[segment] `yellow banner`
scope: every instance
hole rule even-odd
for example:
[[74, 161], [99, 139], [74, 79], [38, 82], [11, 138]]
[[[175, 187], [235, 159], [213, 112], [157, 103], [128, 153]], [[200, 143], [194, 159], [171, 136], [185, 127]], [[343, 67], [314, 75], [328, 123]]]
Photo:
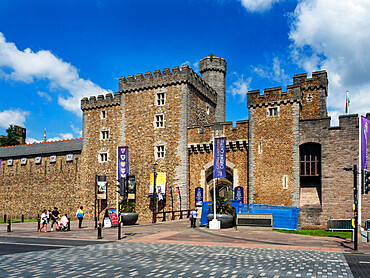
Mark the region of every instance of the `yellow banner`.
[[[157, 172], [156, 183], [156, 194], [161, 193], [164, 195], [165, 195], [166, 187], [166, 173], [164, 172]], [[150, 184], [149, 195], [153, 194], [154, 180], [154, 173], [151, 173], [150, 176]]]

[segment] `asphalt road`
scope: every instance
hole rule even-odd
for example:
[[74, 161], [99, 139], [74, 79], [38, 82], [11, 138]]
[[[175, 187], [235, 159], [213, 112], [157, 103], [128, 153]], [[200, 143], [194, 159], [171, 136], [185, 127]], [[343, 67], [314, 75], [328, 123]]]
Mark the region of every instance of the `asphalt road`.
[[43, 251], [51, 249], [68, 248], [79, 246], [83, 246], [96, 244], [100, 244], [101, 242], [94, 241], [80, 240], [67, 240], [59, 239], [37, 238], [13, 237], [4, 236], [0, 236], [0, 256], [3, 255], [18, 253], [38, 251]]

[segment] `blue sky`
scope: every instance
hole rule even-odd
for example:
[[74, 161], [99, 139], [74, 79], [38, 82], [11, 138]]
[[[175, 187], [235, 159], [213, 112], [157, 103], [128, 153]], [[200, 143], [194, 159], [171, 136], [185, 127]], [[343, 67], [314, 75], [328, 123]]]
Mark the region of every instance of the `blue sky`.
[[370, 2], [363, 0], [214, 0], [109, 1], [99, 0], [61, 1], [3, 0], [0, 4], [0, 134], [4, 134], [9, 124], [17, 124], [27, 128], [28, 143], [42, 140], [45, 127], [49, 141], [81, 137], [82, 120], [79, 101], [82, 97], [117, 91], [119, 77], [187, 64], [197, 72], [199, 60], [211, 53], [224, 58], [228, 62], [226, 121], [248, 120], [248, 111], [245, 98], [247, 91], [278, 86], [285, 88], [292, 83], [292, 75], [324, 69], [328, 71], [329, 79], [328, 109], [333, 125], [337, 125], [337, 116], [344, 113], [346, 89], [350, 92], [351, 103], [350, 112], [364, 114], [370, 110], [370, 31]]

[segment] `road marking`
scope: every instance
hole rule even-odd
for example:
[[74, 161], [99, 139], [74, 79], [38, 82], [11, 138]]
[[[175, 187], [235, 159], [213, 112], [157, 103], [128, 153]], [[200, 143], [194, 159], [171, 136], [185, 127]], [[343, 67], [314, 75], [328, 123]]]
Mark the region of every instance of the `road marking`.
[[44, 244], [28, 243], [11, 242], [0, 242], [0, 244], [5, 244], [22, 245], [39, 246], [52, 247], [69, 248], [73, 247], [75, 246], [62, 245], [48, 244]]
[[358, 263], [369, 264], [370, 264], [370, 262], [365, 261], [361, 261]]

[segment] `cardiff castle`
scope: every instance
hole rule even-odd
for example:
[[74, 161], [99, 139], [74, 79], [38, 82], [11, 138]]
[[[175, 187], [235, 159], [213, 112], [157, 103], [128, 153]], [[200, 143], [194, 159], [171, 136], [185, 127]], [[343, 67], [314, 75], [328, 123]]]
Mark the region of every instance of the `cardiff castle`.
[[[73, 214], [80, 205], [84, 206], [88, 218], [94, 218], [96, 176], [105, 176], [107, 182], [105, 207], [116, 207], [117, 159], [117, 146], [127, 146], [129, 151], [129, 173], [135, 175], [136, 181], [135, 205], [141, 221], [151, 219], [153, 199], [149, 198], [150, 176], [156, 164], [156, 171], [167, 173], [161, 209], [171, 211], [170, 188], [178, 188], [180, 194], [173, 194], [173, 205], [175, 210], [194, 208], [195, 204], [195, 188], [202, 187], [204, 192], [203, 201], [211, 201], [213, 194], [213, 138], [226, 136], [226, 177], [219, 179], [217, 189], [219, 195], [232, 200], [235, 187], [243, 187], [243, 203], [300, 207], [298, 223], [300, 227], [325, 227], [328, 218], [351, 218], [353, 214], [353, 175], [342, 168], [358, 164], [359, 127], [357, 114], [339, 116], [339, 126], [330, 126], [330, 118], [327, 113], [328, 80], [326, 71], [313, 72], [309, 79], [306, 74], [293, 75], [292, 85], [288, 85], [286, 91], [279, 87], [265, 89], [263, 93], [256, 91], [248, 91], [246, 108], [249, 112], [249, 119], [235, 122], [225, 122], [226, 83], [227, 64], [224, 58], [208, 56], [200, 60], [200, 76], [187, 65], [119, 78], [117, 93], [94, 96], [87, 96], [80, 101], [83, 114], [83, 138], [0, 148], [0, 213], [37, 214], [44, 208], [58, 207], [60, 211]], [[367, 219], [370, 206], [369, 195], [362, 195], [362, 220]]]

